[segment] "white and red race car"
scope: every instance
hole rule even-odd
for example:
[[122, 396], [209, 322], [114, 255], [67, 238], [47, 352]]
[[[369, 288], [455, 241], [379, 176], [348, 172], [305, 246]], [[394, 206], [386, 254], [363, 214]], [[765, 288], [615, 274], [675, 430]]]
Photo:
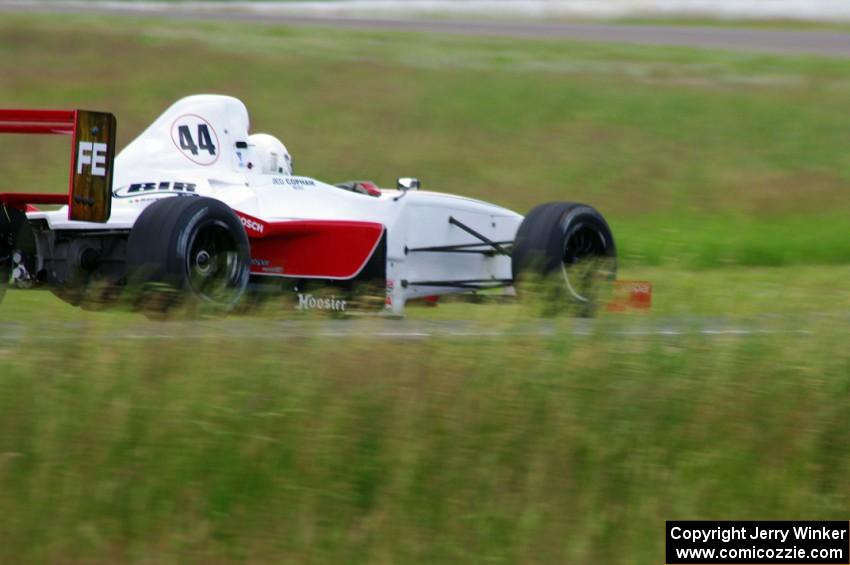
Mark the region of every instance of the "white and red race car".
[[[246, 298], [246, 292], [257, 288], [291, 293], [296, 308], [345, 310], [360, 283], [379, 290], [380, 309], [402, 315], [406, 302], [417, 298], [513, 286], [521, 273], [555, 274], [563, 285], [562, 300], [591, 305], [595, 281], [614, 278], [616, 252], [611, 230], [601, 215], [588, 205], [549, 202], [533, 209], [526, 217], [504, 208], [469, 198], [420, 190], [417, 179], [399, 179], [396, 190], [379, 189], [371, 182], [352, 182], [333, 185], [292, 173], [290, 157], [281, 143], [266, 134], [249, 135], [249, 115], [243, 103], [229, 96], [199, 95], [180, 99], [116, 156], [115, 119], [111, 114], [85, 111], [0, 110], [0, 133], [56, 133], [73, 135], [70, 188], [68, 194], [0, 193], [0, 287], [48, 288], [70, 303], [81, 303], [94, 286], [102, 297], [126, 296], [127, 287], [170, 289], [170, 295], [227, 310]], [[34, 205], [63, 204], [61, 210], [41, 211]]]

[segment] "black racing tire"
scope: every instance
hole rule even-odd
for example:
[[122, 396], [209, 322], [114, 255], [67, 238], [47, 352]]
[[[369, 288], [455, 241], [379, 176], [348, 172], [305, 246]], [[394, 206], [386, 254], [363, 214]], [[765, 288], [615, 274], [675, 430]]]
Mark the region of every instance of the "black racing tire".
[[570, 310], [580, 316], [590, 316], [595, 313], [616, 276], [616, 246], [610, 227], [602, 215], [592, 207], [583, 204], [563, 202], [541, 204], [530, 211], [519, 227], [512, 252], [512, 275], [519, 292], [523, 293], [523, 283], [530, 284], [529, 279], [547, 280], [548, 311], [559, 311], [561, 306], [568, 306]]
[[150, 317], [160, 318], [177, 305], [185, 305], [215, 314], [228, 312], [237, 304], [247, 288], [250, 266], [250, 247], [247, 235], [237, 215], [225, 204], [210, 197], [165, 197], [149, 205], [138, 218], [130, 233], [127, 246], [127, 266], [128, 282], [134, 288], [135, 306]]

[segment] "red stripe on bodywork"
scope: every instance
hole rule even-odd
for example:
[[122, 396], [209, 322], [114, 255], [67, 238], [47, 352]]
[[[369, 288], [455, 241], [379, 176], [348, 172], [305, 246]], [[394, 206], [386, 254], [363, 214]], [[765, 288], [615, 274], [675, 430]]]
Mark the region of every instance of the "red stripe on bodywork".
[[237, 211], [251, 240], [252, 273], [262, 275], [313, 278], [348, 279], [355, 277], [363, 268], [379, 244], [384, 228], [381, 223], [337, 220], [297, 220], [278, 222], [266, 222]]

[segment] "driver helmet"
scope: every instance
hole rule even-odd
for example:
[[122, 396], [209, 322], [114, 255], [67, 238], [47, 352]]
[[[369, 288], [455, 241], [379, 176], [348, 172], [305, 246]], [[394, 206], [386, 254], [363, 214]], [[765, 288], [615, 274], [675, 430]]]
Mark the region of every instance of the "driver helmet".
[[248, 139], [249, 147], [251, 148], [253, 157], [252, 162], [257, 172], [264, 174], [273, 174], [292, 175], [292, 159], [286, 148], [280, 140], [273, 136], [268, 134], [259, 133], [250, 135]]

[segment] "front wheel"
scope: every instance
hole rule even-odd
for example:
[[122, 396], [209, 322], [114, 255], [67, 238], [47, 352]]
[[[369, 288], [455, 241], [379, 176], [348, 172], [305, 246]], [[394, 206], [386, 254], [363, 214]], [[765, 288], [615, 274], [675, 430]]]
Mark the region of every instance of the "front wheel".
[[531, 279], [536, 279], [544, 284], [546, 289], [547, 311], [558, 310], [560, 306], [568, 306], [580, 316], [589, 316], [595, 313], [616, 275], [616, 247], [610, 228], [601, 214], [590, 206], [574, 203], [558, 202], [540, 205], [529, 212], [521, 224], [516, 236], [512, 256], [513, 277], [521, 291], [529, 286]]
[[148, 314], [161, 314], [178, 304], [189, 300], [192, 306], [215, 312], [225, 312], [231, 310], [243, 295], [248, 284], [250, 261], [250, 251], [247, 235], [238, 217], [227, 205], [215, 199], [200, 197], [168, 197], [156, 201], [144, 210], [131, 230], [127, 246], [127, 264], [129, 281], [139, 286], [138, 306]]

